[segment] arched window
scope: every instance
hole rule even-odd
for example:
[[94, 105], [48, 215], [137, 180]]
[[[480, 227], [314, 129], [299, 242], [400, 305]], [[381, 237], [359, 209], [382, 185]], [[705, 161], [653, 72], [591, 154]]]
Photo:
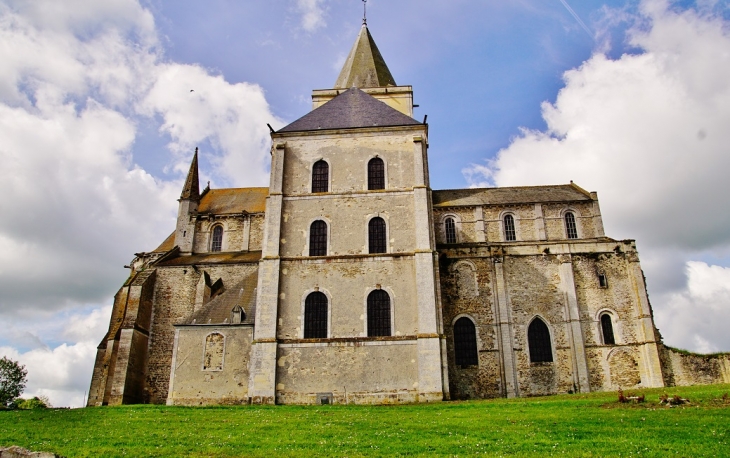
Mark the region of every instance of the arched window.
[[368, 190], [380, 190], [385, 189], [385, 172], [384, 163], [382, 159], [376, 157], [370, 160], [368, 164]]
[[307, 296], [305, 301], [304, 324], [304, 338], [327, 338], [328, 318], [328, 300], [325, 294], [321, 292], [313, 292]]
[[553, 362], [553, 358], [550, 335], [548, 327], [540, 318], [535, 318], [528, 328], [528, 342], [531, 362]]
[[329, 176], [329, 167], [328, 163], [323, 160], [319, 160], [313, 165], [312, 178], [312, 192], [315, 193], [324, 192], [328, 192]]
[[456, 226], [454, 218], [449, 217], [444, 220], [445, 235], [446, 237], [446, 243], [457, 243], [456, 232]]
[[375, 217], [370, 220], [368, 225], [369, 237], [369, 253], [373, 254], [376, 253], [387, 253], [386, 223], [381, 217]]
[[615, 341], [612, 323], [611, 317], [608, 313], [601, 315], [601, 326], [603, 337], [603, 343], [607, 345], [615, 345]]
[[503, 220], [504, 224], [504, 231], [505, 241], [516, 241], [516, 232], [515, 230], [514, 217], [510, 214], [505, 215]]
[[211, 252], [220, 252], [222, 248], [223, 232], [223, 227], [219, 225], [216, 225], [213, 230], [211, 244]]
[[367, 333], [369, 337], [382, 336], [391, 336], [391, 309], [390, 298], [387, 292], [381, 289], [377, 289], [372, 291], [368, 296], [367, 301]]
[[475, 324], [469, 318], [463, 317], [457, 320], [454, 325], [454, 329], [455, 361], [456, 365], [463, 366], [478, 365], [478, 356]]
[[327, 236], [328, 238], [327, 224], [321, 220], [317, 220], [312, 223], [310, 227], [310, 233], [309, 256], [327, 256]]
[[564, 217], [565, 219], [566, 234], [568, 239], [577, 239], [578, 237], [576, 222], [574, 213], [570, 212], [566, 212]]
[[212, 333], [207, 336], [205, 342], [205, 351], [203, 359], [203, 370], [219, 371], [223, 369], [224, 355], [224, 347], [225, 339], [223, 335], [219, 333]]

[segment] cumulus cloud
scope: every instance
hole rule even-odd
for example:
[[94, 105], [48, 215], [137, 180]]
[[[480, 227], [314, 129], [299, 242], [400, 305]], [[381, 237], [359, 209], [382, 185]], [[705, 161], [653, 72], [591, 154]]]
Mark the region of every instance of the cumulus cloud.
[[[730, 142], [730, 35], [723, 14], [710, 7], [685, 10], [673, 9], [666, 0], [643, 0], [629, 34], [630, 43], [639, 52], [612, 59], [598, 52], [579, 67], [564, 73], [565, 84], [554, 103], [544, 102], [541, 110], [548, 129], [544, 131], [525, 130], [490, 163], [473, 165], [463, 171], [473, 185], [512, 185], [565, 183], [572, 180], [584, 187], [599, 191], [607, 233], [615, 238], [637, 238], [642, 254], [658, 323], [667, 328], [671, 318], [668, 302], [677, 303], [675, 293], [686, 299], [695, 297], [689, 288], [697, 265], [686, 263], [712, 250], [727, 250], [730, 244], [730, 212], [726, 211], [730, 182], [725, 176], [730, 164], [727, 146]], [[730, 300], [720, 295], [712, 297], [713, 303], [694, 301], [694, 311], [710, 320], [721, 318], [720, 311], [730, 309]], [[693, 336], [702, 335], [700, 322], [685, 334], [664, 332], [667, 342], [689, 348], [702, 349]], [[730, 349], [730, 336], [712, 335], [711, 346]], [[655, 288], [654, 278], [676, 280], [661, 282], [661, 288]]]
[[325, 0], [296, 0], [296, 6], [297, 10], [301, 15], [301, 27], [308, 32], [313, 32], [320, 28], [325, 27], [326, 23], [325, 19], [326, 9], [324, 6]]

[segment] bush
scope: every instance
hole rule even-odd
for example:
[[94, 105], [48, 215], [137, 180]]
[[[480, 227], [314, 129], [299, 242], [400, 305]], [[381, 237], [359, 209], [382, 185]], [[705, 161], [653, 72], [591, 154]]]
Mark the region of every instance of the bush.
[[0, 405], [6, 407], [10, 406], [13, 401], [18, 398], [25, 388], [27, 372], [24, 367], [17, 362], [3, 356], [0, 360]]
[[50, 407], [50, 403], [46, 397], [43, 396], [39, 397], [35, 397], [28, 399], [17, 398], [14, 402], [17, 408], [17, 409], [24, 410], [45, 409]]

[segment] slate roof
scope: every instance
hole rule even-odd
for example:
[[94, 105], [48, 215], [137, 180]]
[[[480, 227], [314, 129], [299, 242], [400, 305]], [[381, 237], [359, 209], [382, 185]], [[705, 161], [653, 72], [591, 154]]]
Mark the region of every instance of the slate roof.
[[198, 159], [198, 148], [196, 148], [186, 180], [180, 199], [188, 199], [197, 201], [200, 197], [199, 186]]
[[226, 264], [253, 263], [257, 262], [261, 259], [262, 251], [249, 251], [247, 252], [213, 252], [179, 256], [164, 260], [156, 265], [161, 266], [181, 266], [211, 264]]
[[345, 89], [353, 87], [364, 88], [377, 87], [396, 86], [395, 81], [372, 37], [366, 25], [363, 25], [339, 75], [335, 84], [334, 88], [339, 89]]
[[292, 132], [371, 127], [405, 126], [422, 124], [417, 121], [358, 89], [353, 87], [280, 130], [277, 132]]
[[562, 185], [535, 186], [519, 187], [479, 188], [450, 190], [434, 190], [432, 194], [433, 206], [440, 207], [512, 204], [559, 202], [592, 201], [591, 194], [574, 184]]
[[255, 315], [256, 299], [255, 293], [257, 285], [258, 271], [256, 271], [245, 277], [235, 285], [228, 287], [224, 284], [225, 291], [210, 301], [179, 324], [191, 325], [196, 324], [202, 325], [209, 324], [230, 324], [231, 310], [237, 305], [243, 308], [245, 314], [245, 318], [241, 324], [253, 324]]
[[238, 188], [212, 189], [204, 193], [200, 201], [198, 209], [198, 213], [203, 214], [226, 214], [241, 213], [245, 211], [248, 213], [264, 213], [265, 209], [266, 199], [269, 193], [269, 187], [260, 187], [258, 188]]

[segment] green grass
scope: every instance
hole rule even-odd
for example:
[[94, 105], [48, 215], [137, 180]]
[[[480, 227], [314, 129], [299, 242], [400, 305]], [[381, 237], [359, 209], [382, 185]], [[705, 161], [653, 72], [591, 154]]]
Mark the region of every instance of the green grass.
[[[52, 451], [67, 457], [128, 456], [193, 456], [204, 457], [255, 456], [310, 456], [419, 455], [464, 456], [480, 454], [491, 456], [563, 455], [572, 456], [730, 456], [730, 401], [721, 397], [730, 390], [730, 385], [709, 386], [641, 390], [648, 400], [643, 404], [618, 404], [616, 393], [597, 393], [522, 399], [440, 403], [427, 405], [383, 406], [255, 406], [192, 408], [156, 406], [130, 406], [61, 410], [0, 412], [0, 446], [17, 445], [34, 450]], [[693, 401], [689, 406], [668, 408], [658, 405], [659, 394], [677, 394]]]

